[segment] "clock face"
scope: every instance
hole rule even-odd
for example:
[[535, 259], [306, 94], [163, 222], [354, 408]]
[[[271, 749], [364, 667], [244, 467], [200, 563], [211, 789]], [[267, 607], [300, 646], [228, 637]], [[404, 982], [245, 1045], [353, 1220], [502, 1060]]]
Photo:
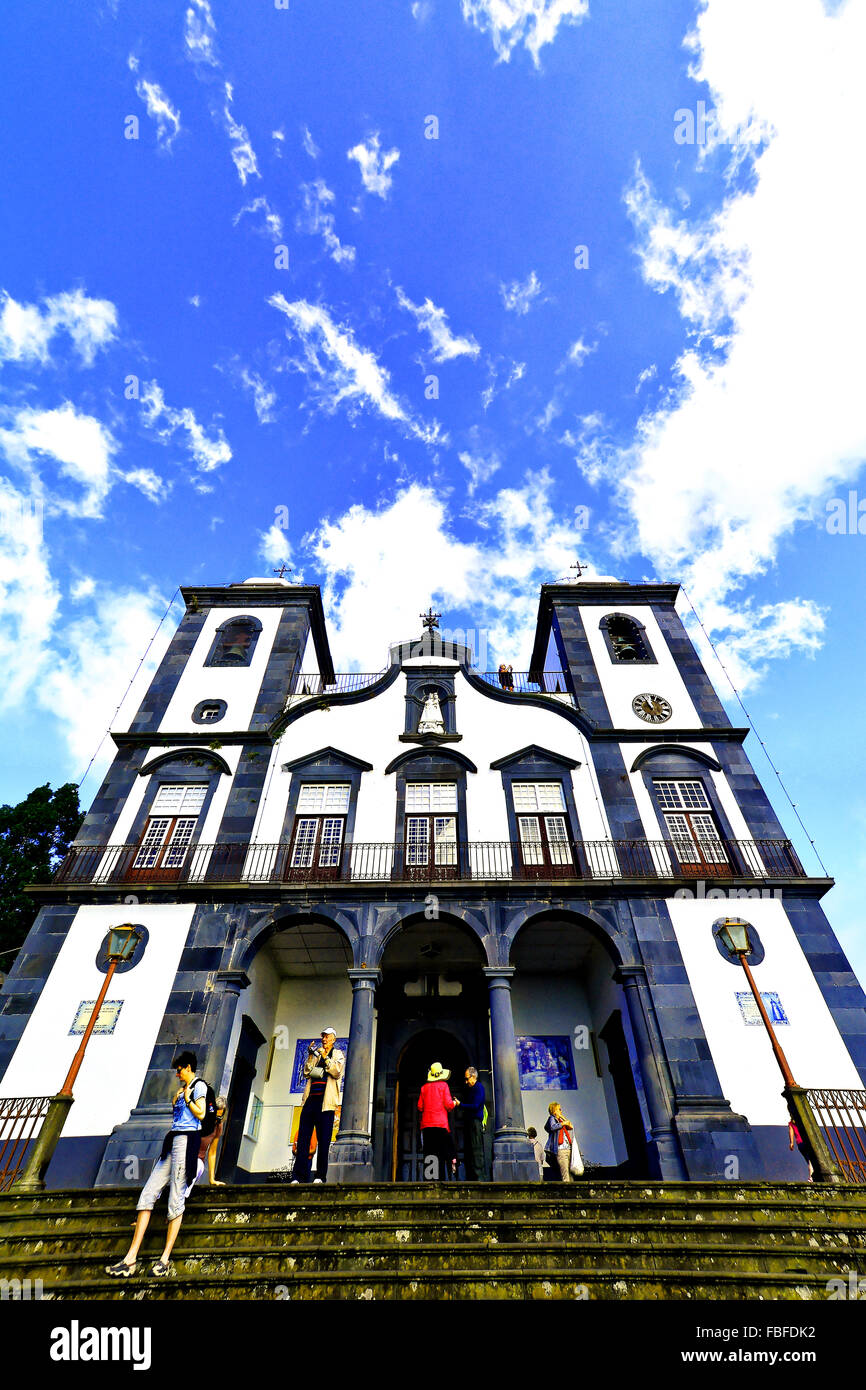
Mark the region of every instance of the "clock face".
[[666, 721], [671, 717], [672, 711], [670, 703], [663, 697], [657, 694], [649, 693], [643, 693], [636, 696], [632, 703], [633, 712], [647, 722], [658, 724]]

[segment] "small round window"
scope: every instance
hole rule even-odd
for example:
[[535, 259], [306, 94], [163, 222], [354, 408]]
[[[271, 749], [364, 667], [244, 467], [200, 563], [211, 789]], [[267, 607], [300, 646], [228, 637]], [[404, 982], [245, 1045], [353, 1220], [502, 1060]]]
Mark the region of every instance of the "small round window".
[[198, 703], [192, 713], [193, 722], [200, 724], [213, 724], [223, 719], [227, 709], [226, 701], [215, 699], [208, 699]]

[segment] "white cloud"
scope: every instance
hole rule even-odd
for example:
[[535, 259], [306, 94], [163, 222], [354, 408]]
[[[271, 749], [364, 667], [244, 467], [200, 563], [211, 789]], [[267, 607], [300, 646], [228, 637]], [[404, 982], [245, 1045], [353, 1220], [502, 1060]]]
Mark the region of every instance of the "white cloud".
[[40, 496], [24, 495], [10, 481], [0, 475], [0, 608], [4, 614], [0, 627], [0, 668], [4, 673], [0, 685], [0, 709], [14, 708], [37, 684], [43, 661], [45, 644], [60, 600], [60, 590], [52, 571], [44, 539]]
[[193, 307], [198, 309], [201, 305], [202, 301], [200, 295], [193, 295], [188, 298], [188, 303]]
[[332, 648], [338, 669], [376, 669], [386, 663], [388, 644], [420, 635], [420, 613], [432, 602], [443, 612], [442, 629], [455, 627], [449, 608], [468, 613], [476, 657], [485, 656], [488, 663], [506, 656], [518, 670], [527, 668], [537, 613], [538, 584], [564, 573], [574, 554], [574, 534], [559, 520], [551, 500], [552, 479], [545, 472], [527, 477], [522, 488], [505, 489], [478, 510], [483, 542], [470, 544], [454, 537], [445, 501], [434, 488], [413, 483], [401, 490], [392, 503], [376, 509], [355, 505], [334, 521], [325, 520], [310, 540], [319, 570], [326, 578], [323, 586]]
[[597, 344], [587, 345], [581, 337], [572, 344], [567, 353], [566, 362], [578, 368], [581, 368], [587, 357], [597, 350]]
[[[284, 563], [291, 564], [292, 554], [286, 531], [275, 522], [266, 531], [259, 533], [260, 539], [258, 554], [272, 566], [279, 567]], [[293, 582], [299, 582], [298, 577], [293, 574]]]
[[191, 408], [175, 409], [166, 405], [163, 391], [155, 380], [144, 384], [140, 400], [145, 426], [154, 430], [162, 442], [167, 443], [177, 429], [181, 429], [187, 436], [187, 448], [200, 472], [209, 473], [231, 459], [232, 451], [221, 429], [216, 429], [214, 438], [208, 437]]
[[127, 483], [135, 487], [154, 503], [159, 503], [167, 497], [172, 487], [171, 483], [159, 477], [151, 468], [137, 468], [125, 472], [121, 475]]
[[308, 155], [314, 159], [319, 159], [321, 152], [314, 140], [308, 127], [304, 126], [302, 138], [303, 147]]
[[465, 355], [475, 359], [480, 351], [480, 346], [471, 335], [462, 338], [454, 335], [448, 326], [446, 311], [434, 305], [430, 298], [426, 298], [423, 305], [416, 305], [406, 296], [401, 288], [397, 286], [396, 294], [399, 305], [412, 314], [416, 319], [419, 331], [426, 331], [430, 338], [433, 362], [441, 363]]
[[433, 7], [432, 0], [413, 0], [411, 7], [411, 12], [413, 17], [420, 25], [424, 25], [429, 19], [433, 12]]
[[[102, 505], [111, 483], [111, 460], [117, 445], [110, 431], [95, 417], [78, 413], [71, 403], [65, 401], [61, 407], [53, 410], [21, 409], [14, 414], [9, 428], [0, 429], [0, 444], [10, 462], [24, 472], [49, 511], [84, 517], [102, 516]], [[58, 481], [52, 480], [46, 489], [41, 476], [40, 461], [53, 460], [59, 465], [59, 476], [81, 485], [81, 497], [73, 498], [61, 493]]]
[[245, 388], [253, 394], [254, 406], [259, 423], [272, 423], [275, 418], [273, 411], [277, 398], [276, 393], [270, 389], [259, 375], [244, 367], [241, 371], [241, 380]]
[[514, 312], [520, 316], [527, 314], [532, 303], [538, 296], [542, 288], [535, 271], [531, 271], [526, 281], [522, 283], [516, 280], [507, 284], [500, 283], [500, 293], [506, 310]]
[[54, 336], [62, 331], [69, 335], [75, 349], [84, 365], [91, 365], [97, 352], [116, 337], [117, 311], [111, 301], [91, 299], [83, 290], [77, 289], [44, 299], [42, 308], [34, 304], [17, 303], [6, 291], [0, 292], [0, 361], [39, 362], [46, 365], [50, 360], [49, 347]]
[[652, 364], [639, 374], [634, 394], [638, 394], [643, 385], [657, 377], [658, 371], [656, 364]]
[[428, 444], [447, 443], [447, 438], [436, 421], [431, 425], [423, 424], [412, 416], [391, 390], [389, 373], [380, 364], [372, 351], [358, 346], [349, 327], [335, 323], [326, 309], [303, 300], [289, 303], [280, 292], [269, 298], [268, 303], [286, 316], [290, 326], [289, 332], [299, 339], [306, 359], [297, 365], [313, 384], [322, 407], [331, 413], [343, 404], [351, 414], [365, 406], [403, 427], [408, 433]]
[[219, 65], [215, 47], [216, 29], [211, 8], [207, 0], [190, 0], [190, 4], [186, 11], [184, 37], [186, 53], [192, 62], [214, 67]]
[[[676, 386], [659, 408], [644, 415], [633, 449], [604, 471], [616, 474], [632, 521], [632, 541], [663, 576], [682, 577], [706, 624], [729, 636], [746, 676], [763, 653], [814, 649], [824, 619], [815, 603], [796, 599], [757, 609], [737, 598], [746, 633], [724, 600], [775, 563], [780, 544], [844, 478], [854, 479], [866, 455], [861, 324], [866, 320], [866, 265], [862, 244], [862, 190], [850, 171], [861, 164], [860, 56], [866, 43], [866, 10], [850, 4], [831, 15], [811, 0], [769, 0], [757, 8], [747, 0], [708, 0], [692, 41], [695, 77], [708, 83], [723, 136], [754, 121], [776, 132], [755, 157], [753, 175], [730, 193], [715, 214], [687, 221], [657, 201], [640, 169], [627, 195], [645, 280], [660, 292], [673, 291], [691, 338], [675, 366]], [[780, 33], [784, 35], [785, 62], [778, 62]]]
[[347, 152], [347, 158], [358, 163], [364, 188], [370, 193], [374, 193], [383, 199], [387, 198], [393, 181], [389, 171], [399, 159], [401, 153], [395, 148], [385, 152], [381, 151], [379, 134], [375, 133], [368, 137], [366, 142], [361, 142]]
[[483, 32], [490, 33], [499, 61], [509, 61], [513, 49], [522, 42], [531, 54], [535, 65], [539, 66], [538, 54], [542, 47], [555, 40], [560, 24], [578, 24], [589, 12], [588, 0], [461, 0], [463, 17]]
[[263, 216], [264, 230], [277, 243], [281, 242], [283, 237], [283, 225], [282, 220], [278, 212], [274, 210], [266, 196], [259, 196], [239, 210], [233, 219], [233, 225], [236, 226], [245, 215], [257, 216], [260, 212]]
[[526, 367], [526, 362], [511, 362], [506, 379], [501, 387], [497, 386], [499, 370], [501, 359], [487, 359], [486, 364], [489, 376], [488, 385], [481, 394], [483, 408], [486, 412], [496, 395], [508, 390], [525, 375]]
[[223, 108], [224, 123], [231, 142], [231, 156], [243, 186], [245, 186], [249, 177], [260, 177], [256, 156], [251, 144], [248, 132], [244, 126], [236, 122], [232, 114], [233, 90], [231, 83], [225, 82], [225, 100]]
[[81, 602], [93, 595], [96, 586], [95, 581], [92, 577], [86, 577], [73, 584], [70, 590], [70, 595], [73, 600], [77, 602]]
[[496, 450], [491, 450], [487, 455], [477, 452], [471, 453], [467, 451], [462, 452], [458, 455], [460, 463], [466, 468], [470, 476], [468, 488], [468, 493], [471, 497], [475, 492], [478, 486], [488, 481], [501, 466], [501, 460]]
[[[157, 129], [157, 142], [160, 148], [169, 150], [181, 129], [180, 112], [171, 106], [171, 102], [159, 84], [140, 78], [136, 83], [136, 93], [145, 105], [147, 113], [155, 122]], [[131, 54], [127, 62], [131, 71], [137, 72], [139, 67], [138, 60]]]
[[303, 198], [304, 210], [298, 218], [297, 225], [298, 229], [313, 235], [317, 234], [321, 236], [329, 255], [338, 265], [354, 266], [356, 253], [354, 246], [342, 244], [335, 230], [335, 217], [327, 208], [335, 202], [335, 195], [321, 179], [317, 179], [312, 183], [302, 184], [300, 190]]

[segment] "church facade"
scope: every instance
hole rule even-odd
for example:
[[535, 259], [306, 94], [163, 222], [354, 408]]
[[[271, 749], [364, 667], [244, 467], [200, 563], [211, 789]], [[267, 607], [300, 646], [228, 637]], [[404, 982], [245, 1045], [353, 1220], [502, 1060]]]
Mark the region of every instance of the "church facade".
[[347, 1059], [329, 1181], [407, 1181], [421, 1177], [416, 1098], [434, 1060], [458, 1077], [475, 1065], [487, 1090], [494, 1180], [537, 1180], [527, 1126], [542, 1129], [553, 1100], [573, 1122], [590, 1173], [673, 1180], [804, 1179], [804, 1160], [790, 1150], [782, 1080], [741, 966], [726, 953], [718, 931], [731, 916], [750, 922], [753, 974], [799, 1087], [862, 1088], [866, 1082], [866, 1000], [820, 905], [832, 882], [804, 870], [743, 748], [748, 730], [732, 726], [675, 610], [677, 586], [582, 579], [542, 587], [530, 671], [478, 671], [466, 644], [441, 636], [431, 612], [422, 636], [395, 645], [378, 673], [334, 673], [319, 589], [266, 579], [182, 590], [187, 610], [133, 720], [113, 733], [117, 753], [71, 851], [52, 883], [35, 888], [41, 910], [0, 996], [0, 1097], [51, 1095], [58, 1089], [103, 979], [108, 929], [129, 921], [142, 931], [132, 962], [117, 969], [75, 1086], [75, 1100], [47, 1178], [51, 1187], [128, 1184], [140, 1180], [169, 1122], [173, 1056], [183, 1046], [198, 1052], [199, 1072], [230, 1099], [219, 1174], [233, 1181], [261, 1181], [285, 1168], [301, 1102], [300, 1062], [310, 1039], [332, 1026]]

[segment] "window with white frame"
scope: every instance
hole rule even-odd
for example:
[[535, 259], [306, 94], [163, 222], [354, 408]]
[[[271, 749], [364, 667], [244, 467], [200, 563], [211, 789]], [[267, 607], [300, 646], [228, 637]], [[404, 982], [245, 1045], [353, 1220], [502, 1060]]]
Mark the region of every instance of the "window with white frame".
[[406, 863], [408, 867], [424, 867], [432, 861], [436, 866], [457, 866], [457, 784], [444, 782], [407, 782], [405, 789], [405, 829]]
[[133, 866], [137, 870], [178, 870], [183, 866], [208, 789], [208, 784], [163, 784], [159, 789], [151, 807], [150, 815]]
[[338, 867], [345, 833], [346, 817], [349, 809], [351, 788], [349, 783], [303, 783], [300, 788], [296, 808], [291, 864], [292, 868], [310, 868], [314, 865], [333, 869]]
[[513, 804], [517, 822], [523, 860], [525, 865], [562, 865], [572, 863], [566, 803], [561, 782], [512, 782]]
[[654, 785], [659, 805], [679, 859], [683, 863], [716, 865], [727, 864], [728, 858], [702, 781], [696, 779], [656, 780]]

